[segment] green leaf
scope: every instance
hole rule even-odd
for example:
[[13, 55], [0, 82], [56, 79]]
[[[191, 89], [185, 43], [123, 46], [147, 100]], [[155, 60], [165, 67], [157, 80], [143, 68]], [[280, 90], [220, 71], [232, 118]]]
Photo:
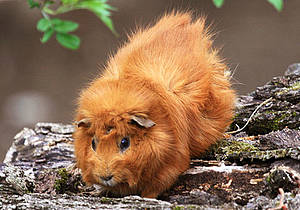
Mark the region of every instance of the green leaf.
[[69, 4], [75, 4], [80, 0], [61, 0], [61, 1], [64, 5]]
[[61, 19], [57, 18], [53, 18], [52, 20], [51, 18], [51, 22], [55, 27], [55, 25], [59, 25], [62, 24], [63, 21]]
[[80, 45], [80, 38], [78, 36], [70, 34], [64, 33], [57, 33], [56, 36], [57, 41], [63, 46], [69, 49], [74, 50], [78, 49]]
[[112, 20], [111, 21], [110, 17], [101, 15], [99, 15], [96, 13], [97, 16], [99, 16], [103, 23], [116, 35], [117, 35], [117, 33], [114, 28]]
[[224, 0], [213, 0], [214, 5], [218, 8], [222, 7], [223, 3], [224, 5]]
[[54, 33], [54, 30], [55, 29], [51, 28], [45, 32], [41, 40], [42, 43], [44, 43], [48, 41]]
[[71, 21], [59, 21], [58, 23], [54, 24], [54, 27], [55, 31], [63, 33], [66, 33], [74, 31], [78, 28], [79, 24]]
[[39, 8], [40, 7], [39, 3], [33, 0], [27, 0], [28, 4], [29, 4], [30, 8], [35, 8], [35, 7]]
[[37, 24], [37, 30], [44, 32], [48, 30], [51, 26], [51, 20], [49, 19], [43, 18], [39, 20]]
[[94, 10], [100, 9], [104, 9], [104, 3], [100, 2], [102, 1], [92, 0], [85, 0], [87, 1], [82, 1], [77, 4], [77, 7], [85, 9]]
[[280, 12], [283, 8], [283, 0], [267, 0], [269, 3], [273, 5], [278, 12]]
[[114, 7], [107, 4], [104, 4], [105, 9], [108, 9], [113, 11], [117, 11], [117, 8]]
[[104, 23], [116, 36], [117, 34], [114, 28], [113, 23], [110, 17], [111, 13], [109, 10], [115, 10], [115, 8], [105, 3], [107, 1], [105, 0], [101, 0], [103, 1], [97, 0], [85, 0], [87, 1], [82, 1], [77, 4], [78, 8], [87, 9], [91, 11], [102, 20], [103, 24]]

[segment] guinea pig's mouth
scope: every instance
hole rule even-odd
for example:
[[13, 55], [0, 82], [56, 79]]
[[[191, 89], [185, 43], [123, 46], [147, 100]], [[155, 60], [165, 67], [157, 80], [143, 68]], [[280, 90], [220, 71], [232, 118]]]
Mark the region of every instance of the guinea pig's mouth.
[[114, 187], [117, 183], [113, 178], [109, 180], [104, 180], [100, 178], [100, 185], [102, 185], [106, 187]]

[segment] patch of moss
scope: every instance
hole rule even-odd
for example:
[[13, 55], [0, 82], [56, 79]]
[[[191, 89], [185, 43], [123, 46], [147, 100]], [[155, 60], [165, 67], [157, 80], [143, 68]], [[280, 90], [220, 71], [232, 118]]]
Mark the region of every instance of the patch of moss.
[[182, 206], [177, 206], [173, 207], [173, 210], [183, 210], [185, 208]]
[[295, 111], [294, 111], [291, 113], [292, 117], [296, 117], [297, 116], [297, 112]]
[[286, 157], [288, 154], [288, 150], [286, 149], [279, 149], [277, 150], [273, 150], [261, 151], [253, 152], [249, 153], [247, 158], [256, 159], [260, 159], [258, 160], [264, 161], [268, 160], [272, 158], [278, 159]]
[[[244, 130], [248, 135], [255, 135], [262, 134], [260, 135], [266, 134], [270, 132], [280, 130], [284, 128], [284, 127], [288, 127], [292, 129], [299, 129], [299, 123], [295, 123], [296, 119], [299, 114], [296, 110], [290, 109], [289, 105], [275, 104], [272, 110], [261, 110], [256, 113], [248, 125]], [[248, 110], [243, 112], [239, 111], [236, 113], [233, 119], [233, 123], [229, 126], [229, 131], [237, 130], [237, 124], [241, 127], [243, 127], [253, 111]], [[300, 88], [300, 82], [294, 84], [292, 89], [295, 90]]]
[[209, 153], [213, 154], [216, 158], [218, 161], [227, 159], [229, 157], [239, 157], [241, 153], [243, 153], [247, 152], [247, 153], [251, 152], [255, 152], [259, 151], [259, 149], [252, 145], [248, 143], [241, 141], [233, 141], [223, 140], [214, 145], [210, 148]]
[[68, 179], [69, 179], [70, 175], [67, 171], [66, 168], [61, 168], [63, 169], [59, 169], [57, 173], [58, 173], [58, 177], [55, 181], [54, 187], [56, 191], [56, 192], [60, 193], [64, 193], [66, 191]]
[[295, 91], [300, 89], [300, 82], [297, 82], [293, 84], [289, 87], [285, 88], [281, 91], [277, 92], [276, 95], [278, 96], [288, 93], [290, 91]]
[[256, 117], [256, 120], [255, 120], [249, 124], [247, 130], [247, 134], [251, 135], [266, 134], [270, 132], [275, 131], [282, 129], [287, 126], [287, 120], [285, 119], [289, 119], [292, 116], [297, 115], [296, 113], [292, 113], [285, 111], [266, 111], [262, 113], [259, 114], [264, 116], [260, 118], [264, 119], [263, 120], [259, 120], [260, 116]]
[[[264, 134], [284, 128], [286, 125], [284, 119], [288, 118], [290, 115], [290, 113], [277, 111], [265, 111], [262, 113], [257, 113], [255, 116], [245, 129], [244, 131], [249, 135], [253, 135]], [[250, 118], [243, 115], [245, 114], [236, 114], [235, 117], [235, 122], [233, 122], [230, 126], [230, 131], [238, 129], [235, 125], [237, 122], [241, 128], [245, 123], [242, 119], [246, 119]]]
[[269, 150], [263, 151], [265, 150], [260, 150], [256, 147], [250, 144], [244, 142], [234, 141], [229, 141], [227, 144], [224, 139], [223, 141], [216, 145], [215, 145], [209, 150], [208, 155], [210, 157], [216, 158], [218, 161], [222, 160], [235, 159], [239, 159], [237, 160], [242, 161], [245, 159], [253, 161], [254, 160], [266, 161], [272, 159], [279, 159], [284, 158], [288, 156], [295, 156], [294, 154], [298, 155], [298, 151], [293, 148], [292, 148]]
[[300, 88], [300, 82], [297, 82], [291, 86], [291, 89], [294, 90], [299, 90]]
[[111, 204], [112, 203], [112, 199], [106, 197], [102, 197], [100, 201], [102, 204]]

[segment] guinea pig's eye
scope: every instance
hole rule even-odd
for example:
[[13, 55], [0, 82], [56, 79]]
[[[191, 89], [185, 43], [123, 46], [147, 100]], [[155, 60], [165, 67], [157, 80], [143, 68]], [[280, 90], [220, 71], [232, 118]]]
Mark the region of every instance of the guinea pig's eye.
[[92, 138], [92, 142], [91, 146], [94, 151], [96, 151], [97, 146], [98, 142], [97, 138], [95, 136]]
[[130, 141], [129, 137], [124, 137], [121, 141], [119, 146], [121, 150], [121, 151], [125, 151], [130, 145]]

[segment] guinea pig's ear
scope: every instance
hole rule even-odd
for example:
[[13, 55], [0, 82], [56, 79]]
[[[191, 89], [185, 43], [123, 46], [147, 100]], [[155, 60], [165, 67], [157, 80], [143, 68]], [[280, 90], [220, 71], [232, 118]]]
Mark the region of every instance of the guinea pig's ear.
[[79, 121], [76, 121], [75, 124], [75, 126], [76, 124], [78, 128], [82, 127], [87, 128], [89, 128], [91, 124], [90, 121], [90, 119], [89, 118], [85, 118]]
[[142, 127], [147, 128], [153, 127], [156, 123], [151, 120], [141, 116], [133, 115], [131, 117], [131, 123], [135, 123]]

